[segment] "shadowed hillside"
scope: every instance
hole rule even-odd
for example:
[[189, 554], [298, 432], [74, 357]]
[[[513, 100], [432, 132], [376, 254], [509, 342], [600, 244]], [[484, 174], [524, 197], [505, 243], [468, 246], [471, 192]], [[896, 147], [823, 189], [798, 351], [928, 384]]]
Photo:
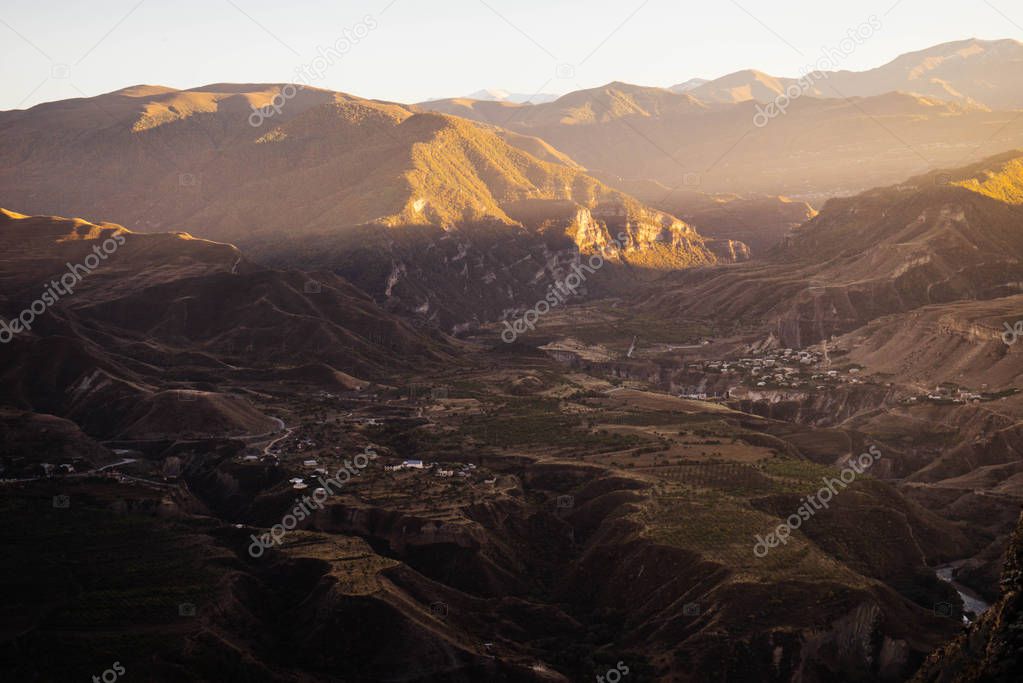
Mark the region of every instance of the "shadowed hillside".
[[[140, 234], [113, 224], [94, 224], [78, 219], [30, 217], [4, 210], [0, 215], [0, 254], [4, 284], [0, 310], [7, 326], [17, 317], [31, 326], [0, 347], [3, 362], [1, 393], [7, 405], [70, 417], [94, 434], [145, 437], [176, 432], [200, 434], [259, 433], [275, 429], [275, 423], [251, 408], [243, 398], [217, 394], [216, 385], [223, 378], [244, 374], [246, 369], [279, 370], [319, 364], [329, 372], [311, 373], [329, 385], [344, 377], [351, 387], [366, 385], [354, 377], [379, 380], [400, 369], [448, 358], [445, 341], [429, 338], [380, 310], [372, 299], [336, 275], [273, 271], [251, 264], [231, 245], [199, 240], [185, 234]], [[77, 283], [66, 265], [90, 264], [89, 257], [100, 263]], [[37, 317], [21, 313], [48, 294], [57, 300]], [[102, 262], [94, 255], [101, 244], [114, 245]]]

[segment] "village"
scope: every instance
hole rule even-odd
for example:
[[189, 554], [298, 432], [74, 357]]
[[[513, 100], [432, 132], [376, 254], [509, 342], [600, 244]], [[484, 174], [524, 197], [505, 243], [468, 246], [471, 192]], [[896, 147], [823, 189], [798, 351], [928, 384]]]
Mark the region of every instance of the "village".
[[[748, 356], [730, 360], [708, 360], [685, 363], [686, 373], [701, 373], [737, 380], [724, 389], [714, 392], [706, 390], [707, 380], [697, 386], [686, 387], [679, 393], [679, 397], [694, 400], [722, 400], [737, 397], [740, 387], [751, 389], [792, 389], [821, 391], [843, 385], [877, 385], [877, 379], [866, 374], [866, 368], [854, 363], [846, 363], [836, 368], [831, 357], [845, 355], [840, 351], [829, 354], [826, 347], [806, 349], [808, 350], [783, 349], [777, 350], [751, 350]], [[995, 400], [1004, 397], [1005, 393], [995, 394], [987, 392], [988, 386], [982, 384], [979, 391], [947, 381], [920, 395], [906, 397], [902, 403], [909, 404], [928, 402], [942, 404], [962, 404]]]
[[[446, 413], [448, 388], [414, 386], [376, 396], [319, 392], [304, 398], [301, 406], [289, 406], [304, 418], [280, 432], [270, 442], [252, 443], [237, 458], [243, 464], [280, 467], [288, 472], [288, 483], [292, 490], [324, 495], [323, 482], [338, 475], [349, 490], [361, 489], [370, 497], [387, 490], [395, 494], [414, 492], [419, 495], [455, 493], [472, 498], [491, 496], [498, 483], [498, 476], [487, 469], [469, 453], [435, 452], [389, 443], [390, 435], [432, 425], [435, 415]], [[380, 454], [368, 462], [363, 453]]]

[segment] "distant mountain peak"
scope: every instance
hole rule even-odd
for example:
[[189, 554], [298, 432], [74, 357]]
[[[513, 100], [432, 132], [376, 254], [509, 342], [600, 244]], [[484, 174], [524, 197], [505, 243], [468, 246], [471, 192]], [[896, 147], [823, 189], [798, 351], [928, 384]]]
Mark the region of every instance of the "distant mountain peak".
[[468, 95], [463, 99], [482, 101], [507, 102], [523, 104], [527, 103], [536, 104], [551, 102], [558, 99], [559, 95], [548, 93], [536, 93], [532, 94], [514, 93], [501, 89], [482, 89]]
[[672, 88], [672, 92], [691, 94], [704, 103], [740, 103], [746, 101], [770, 102], [796, 84], [806, 95], [825, 98], [868, 97], [899, 91], [948, 102], [991, 109], [1013, 109], [1023, 107], [1023, 43], [1012, 39], [986, 40], [970, 38], [964, 40], [948, 42], [900, 55], [886, 64], [866, 71], [830, 71], [818, 76], [809, 84], [791, 77], [776, 77], [755, 69], [740, 70], [698, 85], [690, 86], [693, 81]]
[[681, 93], [687, 92], [709, 82], [709, 79], [697, 78], [692, 78], [684, 82], [674, 85], [669, 88], [670, 91], [680, 94]]

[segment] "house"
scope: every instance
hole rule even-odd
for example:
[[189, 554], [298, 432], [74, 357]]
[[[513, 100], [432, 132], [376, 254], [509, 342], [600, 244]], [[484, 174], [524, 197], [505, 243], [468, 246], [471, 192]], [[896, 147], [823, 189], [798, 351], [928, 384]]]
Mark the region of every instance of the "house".
[[454, 476], [454, 472], [452, 470], [444, 469], [439, 469], [437, 472], [437, 476], [447, 478]]
[[424, 464], [422, 460], [405, 460], [402, 464], [402, 469], [424, 469]]
[[318, 464], [316, 460], [312, 459], [308, 460], [303, 461], [303, 466], [307, 468], [316, 468]]

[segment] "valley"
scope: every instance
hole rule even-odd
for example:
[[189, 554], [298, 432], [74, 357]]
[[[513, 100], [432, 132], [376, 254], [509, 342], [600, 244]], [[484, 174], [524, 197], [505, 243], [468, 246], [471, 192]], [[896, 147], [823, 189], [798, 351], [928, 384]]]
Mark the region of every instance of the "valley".
[[[279, 415], [291, 431], [268, 449], [212, 434], [206, 439], [137, 444], [131, 462], [91, 476], [4, 483], [5, 499], [52, 525], [65, 510], [49, 506], [53, 495], [68, 496], [73, 514], [138, 524], [202, 552], [183, 551], [180, 558], [205, 576], [188, 589], [170, 583], [167, 598], [151, 605], [156, 631], [191, 643], [183, 651], [159, 650], [159, 666], [201, 677], [225, 669], [272, 677], [279, 666], [314, 681], [332, 666], [379, 681], [415, 661], [419, 675], [469, 681], [481, 673], [507, 680], [569, 680], [624, 658], [639, 679], [744, 673], [720, 669], [722, 660], [741, 666], [774, 657], [781, 677], [800, 666], [800, 648], [785, 632], [812, 632], [822, 648], [858, 633], [887, 642], [877, 675], [902, 676], [956, 628], [956, 621], [935, 616], [931, 602], [955, 601], [955, 593], [935, 579], [920, 593], [901, 587], [926, 575], [927, 566], [967, 554], [973, 544], [960, 530], [873, 479], [858, 482], [805, 532], [761, 562], [753, 553], [756, 534], [766, 533], [834, 468], [808, 461], [799, 445], [828, 437], [716, 404], [675, 398], [637, 383], [566, 371], [558, 362], [529, 354], [496, 367], [487, 353], [455, 372], [431, 374], [381, 393], [283, 392], [278, 385], [245, 385], [260, 413]], [[92, 591], [83, 585], [42, 616], [26, 603], [18, 603], [33, 627], [16, 641], [24, 648], [56, 629], [72, 642], [101, 653], [116, 649], [118, 612], [136, 610], [130, 591], [113, 612], [93, 616], [95, 626], [80, 630], [74, 616], [86, 608]], [[301, 496], [368, 444], [380, 455], [266, 554], [252, 557], [253, 539], [270, 531]], [[244, 622], [321, 634], [335, 643], [327, 660], [312, 641], [277, 655], [250, 641]], [[404, 632], [400, 648], [376, 651], [365, 639], [384, 626]], [[204, 632], [248, 656], [235, 664], [203, 650]], [[865, 652], [840, 650], [822, 666], [851, 671]], [[855, 541], [864, 535], [889, 548], [881, 565]], [[197, 606], [195, 619], [175, 622], [175, 595]], [[869, 512], [877, 506], [898, 512], [902, 522], [893, 529]], [[736, 632], [733, 611], [759, 615]], [[359, 638], [348, 636], [352, 618], [359, 622]], [[743, 660], [721, 656], [741, 646]], [[928, 540], [910, 551], [905, 543], [912, 538]], [[715, 623], [732, 623], [724, 635]], [[658, 654], [672, 642], [670, 658]]]
[[[876, 680], [907, 680], [932, 651], [980, 615], [960, 589], [991, 603], [998, 598], [997, 576], [1023, 494], [1013, 483], [1023, 400], [1011, 374], [996, 382], [992, 352], [971, 354], [970, 380], [931, 389], [920, 383], [919, 366], [870, 349], [895, 337], [868, 327], [800, 349], [785, 348], [767, 319], [656, 317], [642, 301], [663, 295], [663, 284], [647, 280], [628, 298], [592, 298], [554, 309], [509, 345], [493, 323], [457, 339], [405, 324], [338, 279], [264, 269], [226, 245], [7, 212], [4, 229], [34, 236], [7, 258], [9, 274], [49, 253], [57, 263], [82, 257], [89, 243], [120, 231], [126, 244], [28, 335], [7, 344], [3, 482], [11, 554], [3, 572], [18, 584], [6, 645], [26, 676], [72, 676], [71, 663], [42, 656], [54, 641], [78, 657], [117, 660], [161, 678], [230, 676], [270, 680], [328, 680], [335, 671], [363, 680], [575, 680], [624, 660], [636, 680], [747, 679], [769, 669], [778, 681], [806, 675], [860, 676], [866, 660]], [[306, 342], [284, 335], [272, 360], [237, 339], [272, 332], [235, 305], [230, 325], [215, 301], [253, 277], [282, 314], [307, 329]], [[947, 306], [932, 333], [968, 346], [1004, 344], [996, 327], [952, 322]], [[151, 321], [133, 301], [159, 295], [170, 281], [191, 300], [181, 317]], [[815, 494], [823, 503], [779, 545], [758, 545]], [[414, 338], [415, 367], [375, 361], [379, 348], [398, 348]], [[847, 483], [842, 472], [871, 447], [881, 454], [869, 471]], [[109, 533], [102, 566], [85, 554], [97, 524]], [[172, 254], [178, 273], [148, 266], [153, 252]], [[26, 557], [43, 558], [35, 576], [12, 578]], [[46, 357], [48, 384], [25, 379]], [[68, 589], [38, 601], [55, 579]], [[50, 348], [65, 349], [55, 372]], [[721, 278], [746, 265], [719, 266]], [[146, 663], [123, 653], [152, 652]], [[207, 281], [221, 293], [207, 303]], [[1020, 361], [1012, 348], [1001, 365]]]
[[[18, 70], [45, 56], [47, 77], [0, 118], [0, 680], [243, 681], [249, 683], [655, 683], [1015, 683], [1023, 679], [1023, 73], [1023, 44], [1010, 38], [953, 40], [988, 9], [927, 8], [928, 22], [898, 28], [911, 3], [871, 15], [799, 79], [736, 66], [735, 58], [789, 69], [832, 19], [731, 3], [702, 8], [722, 22], [642, 3], [625, 18], [597, 8], [472, 5], [480, 17], [392, 1], [324, 45], [322, 35], [347, 9], [230, 2], [188, 27], [188, 50], [168, 38], [191, 9], [136, 5], [97, 42], [85, 38], [108, 7], [35, 18], [35, 7], [6, 8], [0, 21]], [[69, 67], [27, 39], [43, 22], [94, 46]], [[278, 50], [309, 61], [292, 84]], [[117, 46], [116, 78], [89, 68]], [[593, 49], [589, 44], [597, 17], [615, 29]], [[247, 32], [227, 29], [220, 11], [245, 19]], [[618, 71], [661, 81], [661, 86], [624, 82]], [[508, 90], [475, 82], [508, 74]]]

